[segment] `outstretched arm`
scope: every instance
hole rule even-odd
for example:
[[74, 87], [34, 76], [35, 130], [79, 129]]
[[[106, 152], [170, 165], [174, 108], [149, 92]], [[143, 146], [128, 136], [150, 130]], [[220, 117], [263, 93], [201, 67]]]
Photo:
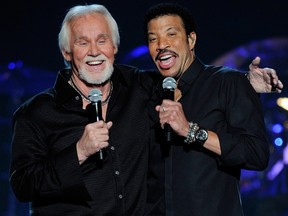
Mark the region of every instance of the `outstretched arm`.
[[261, 68], [259, 67], [261, 59], [260, 57], [256, 57], [249, 66], [249, 70], [250, 70], [247, 75], [247, 77], [249, 80], [251, 84], [257, 93], [269, 93], [274, 92], [281, 93], [283, 86], [282, 82], [279, 79], [275, 70], [271, 68]]

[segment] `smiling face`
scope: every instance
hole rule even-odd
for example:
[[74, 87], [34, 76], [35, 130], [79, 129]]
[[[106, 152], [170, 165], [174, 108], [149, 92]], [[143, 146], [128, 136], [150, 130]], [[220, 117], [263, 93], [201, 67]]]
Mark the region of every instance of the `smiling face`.
[[104, 16], [99, 13], [95, 13], [93, 14], [89, 14], [76, 19], [70, 23], [71, 30], [70, 33], [70, 52], [62, 51], [64, 58], [71, 63], [72, 71], [74, 75], [86, 83], [91, 84], [99, 84], [103, 83], [109, 79], [113, 71], [113, 66], [115, 54], [117, 53], [117, 47], [113, 43], [111, 30], [108, 25], [107, 21]]
[[164, 16], [157, 17], [153, 19], [148, 22], [148, 45], [150, 54], [153, 60], [161, 74], [166, 77], [169, 76], [179, 78], [183, 72], [185, 72], [194, 60], [194, 53], [193, 49], [195, 44], [196, 38], [196, 34], [197, 33], [193, 32], [187, 35], [185, 30], [184, 25], [180, 17], [176, 15], [162, 15]]

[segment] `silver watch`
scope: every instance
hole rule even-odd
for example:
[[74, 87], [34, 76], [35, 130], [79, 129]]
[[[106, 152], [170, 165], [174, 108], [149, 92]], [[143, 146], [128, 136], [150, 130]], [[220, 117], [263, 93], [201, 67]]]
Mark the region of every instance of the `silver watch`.
[[196, 141], [202, 145], [204, 145], [205, 142], [208, 138], [208, 132], [207, 130], [203, 128], [199, 128], [195, 133], [195, 141]]

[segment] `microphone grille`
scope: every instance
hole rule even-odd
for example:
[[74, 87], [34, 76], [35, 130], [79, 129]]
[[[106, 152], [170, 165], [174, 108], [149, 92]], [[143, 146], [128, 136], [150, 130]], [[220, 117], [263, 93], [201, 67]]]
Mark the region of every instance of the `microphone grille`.
[[88, 97], [90, 101], [95, 103], [99, 101], [101, 101], [102, 97], [102, 92], [98, 89], [92, 89], [89, 93]]
[[177, 85], [176, 80], [172, 77], [167, 77], [163, 80], [162, 85], [163, 89], [170, 90], [170, 91], [174, 91], [175, 90]]

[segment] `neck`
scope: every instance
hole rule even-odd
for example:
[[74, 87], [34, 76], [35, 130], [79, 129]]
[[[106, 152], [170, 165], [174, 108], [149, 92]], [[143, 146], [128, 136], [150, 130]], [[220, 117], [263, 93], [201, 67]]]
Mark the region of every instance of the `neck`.
[[110, 79], [108, 80], [104, 83], [100, 85], [94, 85], [86, 84], [78, 79], [74, 80], [76, 79], [72, 76], [70, 77], [69, 83], [81, 96], [84, 102], [88, 102], [89, 103], [91, 102], [88, 97], [89, 93], [92, 89], [98, 89], [102, 92], [103, 98], [102, 102], [101, 100], [102, 105], [104, 105], [108, 103], [112, 94], [113, 88], [113, 84], [111, 80]]

